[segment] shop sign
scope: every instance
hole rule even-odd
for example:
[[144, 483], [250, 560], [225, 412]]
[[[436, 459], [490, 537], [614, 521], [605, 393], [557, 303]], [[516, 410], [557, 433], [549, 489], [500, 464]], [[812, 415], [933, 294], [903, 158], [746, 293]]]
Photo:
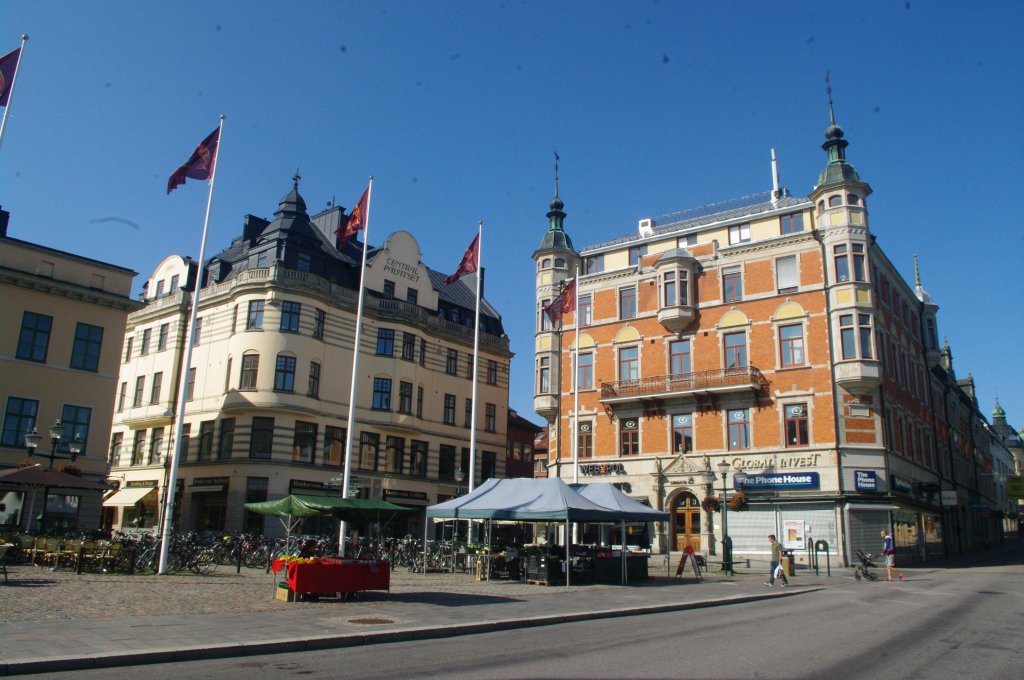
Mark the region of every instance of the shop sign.
[[1024, 499], [1024, 476], [1008, 476], [1006, 478], [1006, 483], [1007, 497], [1010, 499]]
[[390, 273], [394, 275], [408, 280], [412, 282], [418, 282], [421, 277], [419, 268], [400, 261], [392, 257], [388, 257], [383, 268], [385, 273]]
[[229, 477], [226, 476], [222, 477], [214, 477], [194, 478], [190, 486], [202, 486], [225, 485], [229, 483]]
[[320, 482], [294, 479], [290, 481], [290, 487], [291, 491], [302, 490], [313, 490], [322, 491], [325, 487], [324, 483]]
[[798, 473], [774, 473], [748, 474], [742, 485], [737, 484], [734, 477], [733, 483], [735, 489], [744, 490], [769, 489], [820, 489], [820, 477], [818, 472], [800, 472]]
[[958, 505], [958, 498], [956, 490], [943, 490], [941, 493], [941, 505], [947, 507], [952, 507]]
[[389, 498], [421, 501], [428, 502], [428, 497], [425, 492], [394, 489], [385, 489], [383, 492], [383, 499], [388, 500]]
[[878, 484], [878, 478], [875, 471], [865, 470], [854, 470], [855, 490], [863, 492], [874, 492], [879, 491]]
[[159, 483], [158, 480], [132, 480], [130, 481], [126, 481], [124, 488], [150, 488], [158, 486]]
[[621, 463], [606, 463], [604, 464], [584, 464], [579, 466], [581, 474], [591, 476], [597, 476], [618, 474], [622, 475], [626, 474], [625, 466]]
[[896, 475], [891, 475], [891, 487], [893, 491], [906, 494], [911, 494], [913, 490], [913, 486], [910, 481]]
[[780, 469], [817, 467], [819, 463], [821, 454], [817, 453], [807, 453], [805, 454], [791, 454], [775, 456], [753, 457], [737, 457], [732, 459], [731, 464], [732, 468], [748, 470], [755, 469]]

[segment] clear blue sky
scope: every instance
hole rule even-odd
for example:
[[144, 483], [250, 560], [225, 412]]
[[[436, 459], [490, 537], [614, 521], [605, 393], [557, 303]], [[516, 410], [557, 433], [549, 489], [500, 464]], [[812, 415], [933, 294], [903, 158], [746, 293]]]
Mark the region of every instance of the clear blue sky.
[[919, 254], [925, 287], [940, 305], [940, 334], [950, 338], [958, 376], [975, 375], [982, 412], [989, 414], [997, 396], [1018, 428], [1024, 425], [1024, 371], [1016, 350], [1024, 331], [1021, 294], [1024, 76], [1024, 3], [1020, 2], [542, 2], [5, 2], [0, 7], [0, 51], [15, 49], [23, 32], [30, 36], [0, 157], [0, 204], [12, 213], [10, 235], [138, 270], [137, 291], [159, 261], [171, 252], [197, 256], [206, 192], [196, 181], [165, 196], [166, 178], [216, 125], [219, 113], [227, 114], [212, 217], [210, 250], [220, 250], [239, 232], [246, 212], [269, 218], [301, 167], [301, 192], [312, 210], [336, 200], [351, 208], [372, 173], [375, 177], [370, 240], [378, 244], [393, 230], [408, 229], [421, 241], [427, 265], [453, 271], [479, 220], [485, 220], [484, 265], [489, 269], [488, 297], [503, 314], [514, 352], [511, 406], [539, 423], [532, 411], [533, 252], [547, 226], [545, 215], [553, 192], [553, 150], [559, 151], [567, 230], [579, 247], [635, 231], [636, 220], [770, 189], [770, 148], [776, 147], [783, 182], [794, 194], [807, 195], [825, 161], [822, 132], [828, 124], [823, 77], [831, 69], [837, 117], [850, 142], [847, 156], [873, 188], [870, 226], [891, 259], [912, 282], [914, 253]]

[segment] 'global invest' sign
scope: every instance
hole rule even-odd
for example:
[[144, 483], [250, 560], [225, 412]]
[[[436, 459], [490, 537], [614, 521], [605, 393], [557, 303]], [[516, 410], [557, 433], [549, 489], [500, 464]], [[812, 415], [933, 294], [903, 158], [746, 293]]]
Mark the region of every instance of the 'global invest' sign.
[[748, 474], [742, 485], [733, 485], [738, 489], [742, 490], [765, 489], [820, 489], [820, 478], [818, 472], [795, 472], [793, 473], [774, 473]]

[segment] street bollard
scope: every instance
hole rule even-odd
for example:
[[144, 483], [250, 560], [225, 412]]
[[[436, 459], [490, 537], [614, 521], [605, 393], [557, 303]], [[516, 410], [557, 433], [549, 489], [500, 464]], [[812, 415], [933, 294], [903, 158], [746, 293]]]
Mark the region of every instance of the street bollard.
[[79, 550], [77, 568], [77, 574], [81, 575], [83, 572], [83, 568], [85, 551], [85, 547], [80, 547]]
[[242, 545], [239, 543], [236, 547], [237, 552], [236, 567], [236, 574], [240, 574], [242, 563]]

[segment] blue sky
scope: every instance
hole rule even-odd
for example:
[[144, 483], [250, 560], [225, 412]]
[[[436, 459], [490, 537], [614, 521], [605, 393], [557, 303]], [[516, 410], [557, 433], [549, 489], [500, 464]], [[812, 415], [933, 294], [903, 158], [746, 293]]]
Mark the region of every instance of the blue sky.
[[545, 215], [553, 192], [553, 150], [561, 155], [560, 192], [567, 213], [566, 228], [578, 247], [632, 233], [638, 220], [770, 189], [770, 148], [776, 147], [783, 184], [798, 196], [809, 193], [826, 158], [820, 147], [828, 121], [823, 80], [830, 69], [837, 116], [849, 139], [848, 157], [872, 188], [870, 226], [890, 258], [912, 282], [914, 253], [920, 257], [924, 285], [940, 306], [940, 333], [950, 339], [958, 376], [975, 375], [982, 412], [989, 414], [997, 397], [1017, 426], [1024, 426], [1024, 370], [1012, 349], [1024, 334], [1019, 276], [1024, 233], [1020, 218], [1024, 93], [1024, 2], [644, 2], [62, 2], [6, 0], [0, 7], [0, 52], [16, 48], [22, 32], [30, 35], [0, 156], [0, 205], [12, 213], [10, 235], [138, 270], [136, 292], [158, 262], [171, 252], [197, 256], [207, 191], [195, 181], [166, 197], [166, 178], [216, 125], [219, 113], [227, 114], [211, 224], [209, 248], [216, 252], [239, 233], [246, 212], [269, 218], [300, 167], [302, 193], [312, 211], [333, 199], [351, 208], [372, 173], [375, 177], [370, 240], [379, 244], [392, 230], [407, 229], [418, 238], [431, 268], [453, 271], [479, 220], [485, 220], [484, 264], [489, 270], [487, 296], [503, 314], [514, 352], [510, 400], [519, 413], [541, 422], [532, 412], [533, 252], [547, 226]]

